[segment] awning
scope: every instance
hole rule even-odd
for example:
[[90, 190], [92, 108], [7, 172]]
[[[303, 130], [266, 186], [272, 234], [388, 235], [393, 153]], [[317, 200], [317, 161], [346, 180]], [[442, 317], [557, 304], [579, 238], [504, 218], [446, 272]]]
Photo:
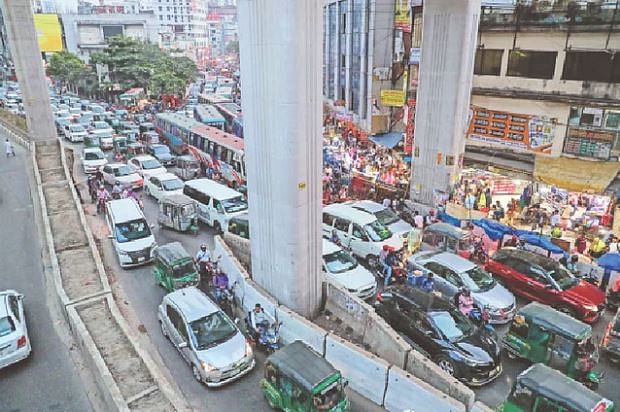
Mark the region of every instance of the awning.
[[390, 133], [379, 134], [371, 136], [370, 140], [379, 145], [385, 146], [389, 149], [394, 148], [403, 138], [403, 132], [388, 132]]
[[535, 161], [534, 174], [534, 178], [539, 181], [563, 189], [572, 191], [594, 193], [602, 194], [614, 179], [620, 170], [620, 162], [602, 161], [591, 161], [579, 159], [563, 157], [554, 158], [537, 155]]

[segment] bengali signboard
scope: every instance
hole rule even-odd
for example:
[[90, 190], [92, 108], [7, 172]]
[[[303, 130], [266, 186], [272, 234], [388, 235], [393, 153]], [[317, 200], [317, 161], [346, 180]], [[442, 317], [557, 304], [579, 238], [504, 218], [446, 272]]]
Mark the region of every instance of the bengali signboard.
[[405, 92], [402, 90], [393, 90], [385, 89], [381, 91], [380, 97], [381, 99], [381, 104], [384, 106], [389, 106], [402, 107], [405, 102]]
[[395, 0], [395, 7], [394, 24], [395, 28], [399, 29], [405, 32], [411, 32], [411, 7], [410, 0]]
[[550, 154], [555, 132], [555, 123], [546, 117], [491, 110], [479, 107], [472, 107], [473, 114], [468, 132], [468, 139], [481, 142], [505, 146], [520, 150], [538, 153]]
[[62, 39], [62, 31], [58, 16], [55, 14], [34, 14], [34, 24], [38, 42], [41, 52], [57, 52], [63, 50]]

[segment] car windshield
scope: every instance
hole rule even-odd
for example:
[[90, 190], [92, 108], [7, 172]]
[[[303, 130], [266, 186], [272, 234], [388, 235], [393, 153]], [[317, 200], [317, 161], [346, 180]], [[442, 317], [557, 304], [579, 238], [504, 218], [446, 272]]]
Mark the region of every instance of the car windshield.
[[144, 169], [156, 169], [161, 167], [161, 165], [158, 160], [152, 159], [148, 159], [141, 162], [143, 170]]
[[575, 285], [579, 280], [571, 274], [568, 270], [561, 266], [557, 266], [555, 269], [548, 272], [549, 276], [553, 279], [562, 290], [566, 290]]
[[158, 146], [153, 148], [154, 153], [159, 154], [168, 154], [169, 152], [169, 151], [168, 147], [164, 146]]
[[389, 229], [377, 220], [371, 223], [364, 226], [366, 232], [372, 241], [382, 241], [391, 238], [392, 234]]
[[127, 165], [123, 165], [116, 168], [114, 174], [118, 177], [123, 176], [127, 176], [133, 173], [134, 173], [133, 169]]
[[14, 331], [15, 331], [15, 326], [12, 319], [9, 317], [2, 317], [4, 318], [0, 318], [0, 337], [6, 336]]
[[228, 317], [223, 312], [218, 311], [190, 323], [190, 328], [192, 332], [192, 336], [193, 342], [197, 350], [205, 350], [229, 339], [237, 333], [237, 330]]
[[333, 274], [337, 274], [352, 270], [358, 265], [357, 261], [350, 255], [343, 250], [339, 250], [335, 252], [324, 256], [323, 257], [324, 261], [328, 271]]
[[144, 219], [139, 219], [137, 220], [131, 221], [117, 224], [115, 227], [116, 235], [116, 239], [119, 243], [123, 243], [134, 240], [142, 239], [147, 237], [151, 235], [149, 227], [147, 223]]
[[466, 286], [473, 292], [483, 292], [487, 291], [491, 289], [495, 286], [495, 281], [487, 272], [476, 266], [468, 271], [461, 273], [461, 277]]
[[104, 159], [104, 156], [102, 152], [86, 152], [84, 156], [84, 159], [87, 160], [100, 160]]
[[454, 310], [455, 311], [442, 311], [429, 313], [429, 316], [434, 324], [444, 336], [447, 339], [451, 342], [456, 342], [469, 335], [474, 331], [474, 326], [464, 315], [459, 312]]
[[95, 128], [98, 129], [108, 129], [109, 127], [108, 123], [103, 121], [98, 121], [94, 123]]
[[86, 130], [80, 125], [71, 125], [70, 128], [71, 132], [83, 132]]
[[187, 276], [196, 272], [196, 270], [192, 261], [191, 260], [184, 263], [180, 264], [179, 264], [173, 267], [173, 277], [176, 278], [181, 278]]
[[388, 226], [398, 221], [399, 217], [393, 212], [389, 209], [386, 208], [375, 213], [375, 216], [381, 224]]
[[238, 196], [230, 199], [222, 200], [221, 202], [224, 208], [227, 213], [233, 213], [246, 210], [248, 209], [248, 205], [243, 196]]
[[179, 179], [173, 179], [169, 180], [165, 180], [161, 182], [164, 190], [166, 191], [170, 191], [179, 190], [183, 188], [183, 182]]

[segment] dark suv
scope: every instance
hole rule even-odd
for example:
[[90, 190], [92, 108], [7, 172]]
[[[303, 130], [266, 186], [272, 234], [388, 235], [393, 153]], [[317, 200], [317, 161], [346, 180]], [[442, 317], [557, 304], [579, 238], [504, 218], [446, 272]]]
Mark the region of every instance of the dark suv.
[[447, 300], [407, 285], [399, 285], [385, 289], [377, 295], [376, 312], [385, 319], [394, 329], [402, 334], [419, 350], [439, 365], [445, 372], [471, 386], [481, 386], [492, 381], [502, 373], [502, 367], [500, 361], [500, 346], [492, 333], [475, 325]]

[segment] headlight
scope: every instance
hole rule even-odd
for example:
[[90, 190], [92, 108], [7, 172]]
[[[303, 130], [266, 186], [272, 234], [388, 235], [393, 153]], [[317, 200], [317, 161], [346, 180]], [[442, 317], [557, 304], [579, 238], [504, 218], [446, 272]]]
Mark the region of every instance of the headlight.
[[583, 305], [584, 309], [585, 309], [590, 312], [598, 312], [598, 307], [595, 305], [587, 304], [585, 304]]
[[245, 356], [248, 357], [252, 356], [253, 353], [251, 345], [246, 341], [245, 348]]
[[129, 254], [128, 252], [123, 250], [119, 250], [118, 253], [119, 255], [124, 256], [128, 256]]
[[201, 364], [202, 369], [207, 373], [214, 372], [218, 370], [218, 369], [211, 365], [206, 362], [202, 361]]

